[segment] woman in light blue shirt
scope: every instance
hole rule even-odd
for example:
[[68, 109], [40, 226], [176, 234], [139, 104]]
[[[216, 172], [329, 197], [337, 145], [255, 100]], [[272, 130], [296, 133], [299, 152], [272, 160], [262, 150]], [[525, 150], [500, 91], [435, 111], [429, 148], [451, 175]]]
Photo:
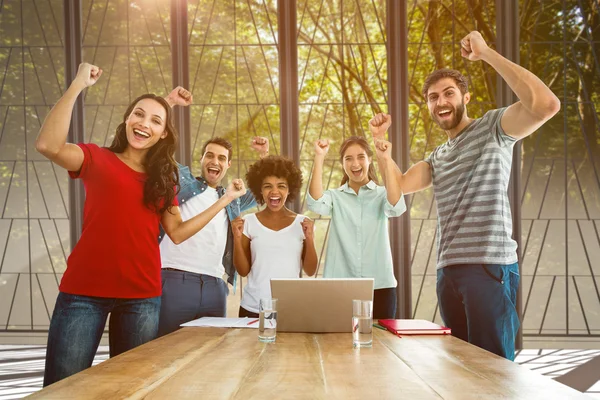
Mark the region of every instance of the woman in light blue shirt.
[[[377, 161], [382, 172], [385, 186], [380, 186], [372, 162], [373, 153], [365, 137], [355, 137], [347, 138], [342, 144], [340, 150], [340, 160], [343, 167], [344, 175], [340, 188], [323, 191], [322, 178], [324, 160], [329, 149], [329, 140], [325, 139], [318, 140], [315, 144], [315, 156], [312, 177], [309, 188], [308, 209], [322, 215], [331, 215], [331, 223], [324, 270], [324, 278], [374, 278], [374, 294], [373, 317], [377, 319], [395, 318], [397, 282], [393, 273], [392, 255], [389, 242], [388, 217], [400, 216], [407, 208], [396, 178], [396, 165], [391, 156], [391, 143], [382, 139], [375, 139]], [[391, 117], [379, 113], [370, 122], [370, 127], [375, 137], [383, 137], [378, 132], [387, 130]]]

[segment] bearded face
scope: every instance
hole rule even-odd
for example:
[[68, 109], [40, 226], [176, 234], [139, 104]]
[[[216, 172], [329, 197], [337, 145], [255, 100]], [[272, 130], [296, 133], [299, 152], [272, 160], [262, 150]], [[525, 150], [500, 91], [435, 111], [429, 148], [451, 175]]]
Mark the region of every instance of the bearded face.
[[444, 130], [451, 130], [457, 127], [463, 117], [465, 110], [465, 105], [463, 100], [461, 99], [460, 103], [455, 106], [451, 104], [444, 105], [436, 108], [430, 114], [435, 122]]

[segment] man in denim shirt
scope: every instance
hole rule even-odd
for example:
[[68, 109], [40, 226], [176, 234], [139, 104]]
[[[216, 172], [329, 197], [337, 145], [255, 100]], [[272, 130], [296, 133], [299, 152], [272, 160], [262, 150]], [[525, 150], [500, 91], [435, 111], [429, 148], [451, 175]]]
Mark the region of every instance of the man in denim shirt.
[[[228, 276], [228, 282], [235, 286], [236, 276], [232, 255], [233, 239], [230, 222], [246, 210], [257, 205], [253, 196], [249, 190], [245, 195], [231, 203], [211, 220], [209, 224], [186, 242], [176, 245], [162, 233], [159, 239], [162, 265], [162, 299], [159, 323], [159, 336], [165, 335], [178, 329], [180, 324], [203, 316], [226, 317], [226, 300], [229, 290], [227, 284], [222, 278], [225, 272]], [[179, 205], [183, 219], [191, 218], [208, 207], [225, 194], [224, 188], [220, 184], [231, 164], [232, 144], [224, 138], [214, 137], [205, 143], [202, 150], [201, 169], [201, 177], [194, 178], [187, 166], [179, 166], [180, 184], [181, 188], [178, 197]], [[267, 138], [255, 137], [252, 142], [252, 148], [259, 152], [261, 158], [267, 155], [269, 144]]]

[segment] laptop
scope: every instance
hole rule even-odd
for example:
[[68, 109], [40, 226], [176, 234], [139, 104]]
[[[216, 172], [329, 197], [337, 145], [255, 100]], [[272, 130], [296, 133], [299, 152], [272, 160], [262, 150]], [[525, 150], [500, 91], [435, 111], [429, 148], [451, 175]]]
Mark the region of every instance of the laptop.
[[313, 278], [280, 279], [272, 278], [271, 283], [271, 296], [278, 299], [277, 310], [277, 331], [282, 332], [352, 332], [352, 300], [356, 299], [363, 300], [373, 300], [374, 278], [340, 279], [321, 278], [317, 279]]

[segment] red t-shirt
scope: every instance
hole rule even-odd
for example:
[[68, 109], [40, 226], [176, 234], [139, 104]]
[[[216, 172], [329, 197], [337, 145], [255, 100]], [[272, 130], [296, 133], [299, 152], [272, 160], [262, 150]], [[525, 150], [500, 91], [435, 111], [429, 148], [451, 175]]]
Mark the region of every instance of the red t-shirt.
[[[78, 144], [84, 153], [84, 161], [79, 172], [68, 172], [71, 178], [82, 178], [87, 196], [84, 206], [82, 235], [68, 259], [67, 268], [60, 285], [60, 291], [71, 294], [100, 297], [119, 298], [147, 298], [161, 295], [160, 255], [158, 242], [160, 215], [148, 208], [143, 201], [143, 189], [147, 175], [133, 170], [124, 163], [111, 151], [93, 144]], [[176, 197], [173, 204], [178, 205]]]

